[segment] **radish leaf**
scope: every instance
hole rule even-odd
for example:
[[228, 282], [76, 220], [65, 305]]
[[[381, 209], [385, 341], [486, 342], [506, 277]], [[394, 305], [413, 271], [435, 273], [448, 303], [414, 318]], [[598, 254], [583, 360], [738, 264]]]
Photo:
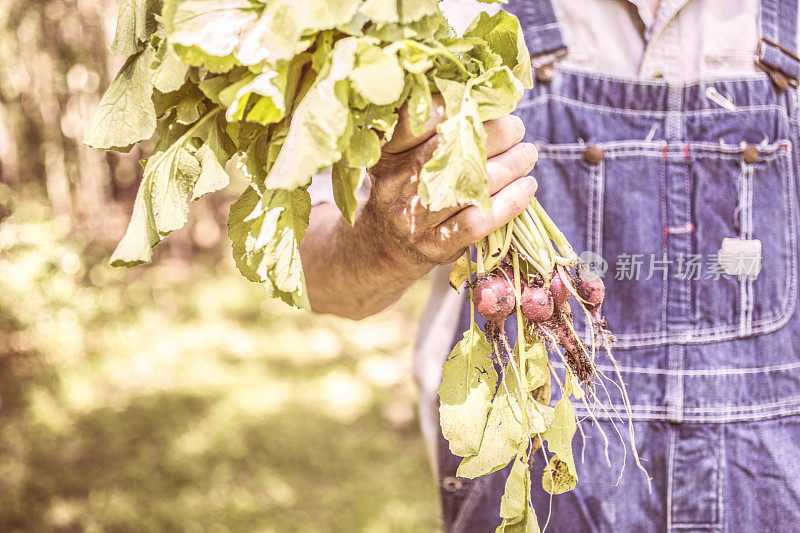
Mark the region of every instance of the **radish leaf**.
[[124, 152], [128, 152], [133, 145], [152, 136], [156, 126], [156, 114], [151, 98], [153, 90], [150, 67], [154, 57], [154, 50], [150, 46], [129, 58], [103, 96], [93, 117], [85, 143], [91, 147]]
[[438, 390], [440, 401], [439, 407], [442, 431], [453, 454], [464, 457], [479, 453], [498, 377], [491, 357], [492, 348], [479, 327], [473, 323], [470, 329], [465, 332], [463, 338], [453, 349], [449, 357], [444, 363], [442, 381]]
[[504, 376], [492, 402], [491, 409], [478, 453], [463, 459], [458, 468], [457, 475], [461, 477], [473, 478], [494, 472], [504, 467], [517, 453], [520, 446], [529, 434], [526, 430], [524, 408], [521, 404], [520, 393], [517, 380], [513, 378], [513, 371], [510, 366], [505, 369]]

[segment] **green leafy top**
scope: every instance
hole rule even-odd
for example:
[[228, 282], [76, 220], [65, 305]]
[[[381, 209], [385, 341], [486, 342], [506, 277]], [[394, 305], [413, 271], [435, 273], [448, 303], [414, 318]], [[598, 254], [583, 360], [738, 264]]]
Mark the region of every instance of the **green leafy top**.
[[434, 210], [469, 202], [488, 207], [484, 121], [512, 111], [525, 87], [531, 87], [530, 61], [517, 19], [507, 13], [481, 14], [462, 37], [455, 37], [434, 0], [123, 0], [111, 51], [130, 56], [98, 104], [86, 141], [89, 146], [123, 152], [156, 134], [157, 148], [147, 161], [129, 227], [112, 258], [114, 265], [134, 265], [151, 260], [151, 248], [187, 221], [187, 201], [226, 187], [229, 172], [242, 172], [251, 185], [231, 211], [230, 234], [239, 268], [248, 279], [264, 283], [271, 293], [294, 305], [307, 306], [302, 268], [297, 250], [308, 223], [309, 202], [305, 190], [316, 173], [331, 167], [336, 202], [349, 224], [354, 222], [357, 192], [364, 177], [363, 169], [378, 162], [382, 144], [391, 138], [401, 105], [408, 104], [412, 131], [420, 131], [430, 112], [432, 94], [442, 92], [446, 98], [447, 120], [439, 126], [441, 145], [421, 174], [419, 187], [422, 203]]

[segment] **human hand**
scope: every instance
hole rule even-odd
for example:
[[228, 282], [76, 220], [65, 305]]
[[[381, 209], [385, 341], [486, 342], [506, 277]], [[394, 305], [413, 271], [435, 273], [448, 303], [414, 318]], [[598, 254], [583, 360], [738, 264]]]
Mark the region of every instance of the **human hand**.
[[441, 98], [435, 97], [430, 117], [421, 136], [411, 134], [407, 115], [403, 109], [392, 139], [383, 147], [381, 160], [367, 171], [373, 181], [370, 195], [359, 217], [358, 226], [367, 232], [366, 238], [375, 239], [402, 269], [422, 275], [436, 265], [451, 262], [464, 253], [465, 249], [508, 222], [523, 211], [531, 201], [537, 187], [536, 179], [528, 175], [537, 161], [538, 154], [534, 144], [521, 142], [525, 133], [524, 125], [518, 117], [509, 115], [484, 123], [487, 135], [487, 169], [489, 193], [492, 197], [492, 209], [486, 213], [476, 205], [459, 206], [433, 212], [422, 207], [417, 190], [419, 173], [433, 154], [438, 144], [437, 126], [444, 118], [444, 108]]

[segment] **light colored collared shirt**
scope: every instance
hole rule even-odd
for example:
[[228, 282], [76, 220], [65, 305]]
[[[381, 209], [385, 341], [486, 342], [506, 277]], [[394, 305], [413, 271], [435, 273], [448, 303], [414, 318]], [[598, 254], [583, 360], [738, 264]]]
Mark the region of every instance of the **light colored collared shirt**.
[[[759, 72], [754, 60], [759, 34], [759, 0], [661, 0], [655, 13], [649, 0], [554, 0], [554, 6], [568, 49], [567, 54], [557, 60], [564, 67], [625, 78], [661, 78], [678, 83], [707, 78], [749, 76]], [[441, 366], [448, 353], [456, 332], [457, 324], [464, 297], [451, 289], [448, 282], [449, 267], [439, 267], [433, 274], [431, 296], [423, 317], [415, 350], [414, 371], [419, 390], [421, 424], [435, 472], [438, 429], [437, 389], [441, 378]], [[458, 33], [462, 33], [480, 11], [497, 12], [501, 6], [481, 3], [476, 0], [442, 0], [441, 5], [448, 19]], [[334, 202], [329, 180], [315, 179], [310, 191], [313, 203]], [[362, 198], [369, 192], [363, 190]]]

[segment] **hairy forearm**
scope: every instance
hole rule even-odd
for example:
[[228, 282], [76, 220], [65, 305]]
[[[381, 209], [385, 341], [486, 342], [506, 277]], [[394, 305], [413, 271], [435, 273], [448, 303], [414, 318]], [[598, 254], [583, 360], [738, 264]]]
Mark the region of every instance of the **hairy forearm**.
[[330, 204], [319, 204], [312, 209], [310, 224], [300, 249], [310, 303], [314, 312], [329, 313], [355, 319], [360, 319], [379, 312], [394, 302], [420, 277], [431, 269], [433, 265], [406, 256], [400, 247], [391, 245], [391, 240], [380, 234], [380, 229], [371, 216], [358, 216], [353, 227], [342, 220], [337, 208]]

